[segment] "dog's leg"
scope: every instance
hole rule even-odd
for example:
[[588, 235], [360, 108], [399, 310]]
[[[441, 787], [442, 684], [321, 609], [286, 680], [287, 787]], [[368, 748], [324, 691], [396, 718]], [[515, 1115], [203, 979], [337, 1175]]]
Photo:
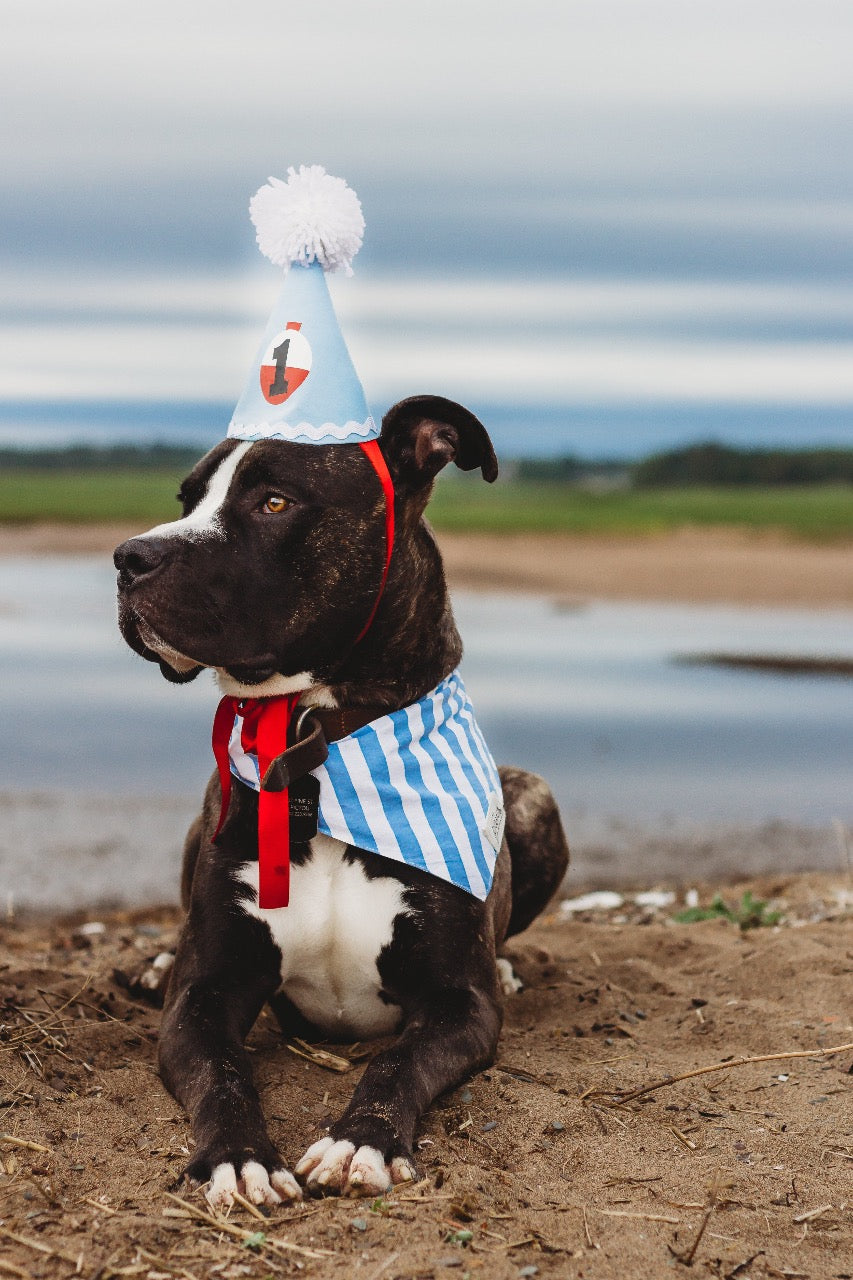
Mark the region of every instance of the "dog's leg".
[[[250, 920], [241, 921], [217, 936], [215, 949], [205, 945], [191, 914], [177, 954], [160, 1033], [160, 1069], [165, 1085], [189, 1113], [197, 1148], [184, 1174], [201, 1182], [210, 1180], [209, 1200], [216, 1209], [226, 1209], [238, 1189], [253, 1203], [270, 1205], [301, 1198], [301, 1191], [269, 1137], [243, 1042], [264, 1004], [278, 986], [278, 958], [265, 930]], [[210, 968], [211, 955], [229, 957], [227, 970], [220, 962]]]
[[204, 813], [201, 813], [193, 822], [188, 830], [184, 843], [182, 864], [181, 883], [181, 905], [185, 911], [189, 909], [193, 879], [201, 848], [204, 831]]
[[434, 1003], [422, 1007], [410, 1019], [395, 1046], [381, 1052], [370, 1062], [342, 1118], [330, 1129], [330, 1135], [313, 1144], [296, 1167], [296, 1174], [305, 1179], [310, 1191], [367, 1196], [380, 1195], [394, 1184], [418, 1180], [412, 1157], [415, 1128], [420, 1117], [436, 1096], [492, 1061], [502, 1018], [498, 1002], [487, 992], [457, 990], [440, 993]]
[[546, 782], [540, 776], [515, 768], [503, 767], [499, 769], [506, 812], [506, 839], [509, 849], [512, 871], [512, 907], [505, 938], [523, 932], [544, 908], [558, 890], [569, 864], [569, 850], [556, 803]]
[[311, 1192], [368, 1196], [380, 1194], [394, 1184], [416, 1180], [412, 1147], [419, 1117], [438, 1095], [493, 1061], [502, 1019], [490, 913], [486, 905], [454, 888], [441, 889], [434, 882], [425, 895], [411, 898], [416, 910], [397, 921], [393, 943], [378, 963], [384, 987], [404, 1011], [403, 1029], [396, 1043], [373, 1057], [341, 1118], [331, 1128], [328, 1135], [312, 1145], [295, 1168]]

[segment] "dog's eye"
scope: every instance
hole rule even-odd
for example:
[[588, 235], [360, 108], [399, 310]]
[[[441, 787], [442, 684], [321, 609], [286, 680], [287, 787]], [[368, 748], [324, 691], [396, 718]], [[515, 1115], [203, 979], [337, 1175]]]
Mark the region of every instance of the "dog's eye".
[[278, 494], [270, 494], [264, 503], [262, 510], [268, 514], [277, 514], [281, 512], [286, 508], [288, 504], [285, 498]]

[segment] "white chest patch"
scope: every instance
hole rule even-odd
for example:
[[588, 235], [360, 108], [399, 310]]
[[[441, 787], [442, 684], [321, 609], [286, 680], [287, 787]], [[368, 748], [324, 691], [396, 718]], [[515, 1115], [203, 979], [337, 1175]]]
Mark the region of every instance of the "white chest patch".
[[305, 1017], [331, 1036], [359, 1038], [387, 1034], [395, 1029], [400, 1015], [399, 1007], [380, 999], [381, 980], [376, 962], [383, 947], [391, 941], [395, 918], [409, 911], [403, 900], [403, 887], [391, 878], [367, 879], [360, 865], [344, 860], [346, 844], [321, 834], [311, 842], [312, 858], [303, 866], [291, 866], [290, 906], [264, 911], [257, 906], [258, 862], [244, 863], [236, 873], [238, 879], [252, 890], [253, 898], [243, 904], [244, 910], [266, 924], [281, 955], [281, 989]]

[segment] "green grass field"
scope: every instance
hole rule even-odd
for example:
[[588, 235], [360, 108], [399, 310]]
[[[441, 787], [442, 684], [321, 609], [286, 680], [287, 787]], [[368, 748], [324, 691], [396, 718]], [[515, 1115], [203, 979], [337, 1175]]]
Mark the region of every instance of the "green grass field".
[[493, 532], [545, 532], [654, 534], [690, 525], [709, 526], [736, 526], [759, 530], [778, 529], [794, 536], [812, 540], [853, 538], [853, 489], [849, 486], [628, 489], [601, 493], [547, 482], [511, 481], [488, 486], [468, 478], [451, 477], [439, 484], [429, 510], [430, 518], [439, 529]]
[[[758, 530], [778, 530], [808, 540], [853, 539], [853, 490], [848, 486], [772, 488], [672, 488], [596, 493], [557, 483], [507, 480], [489, 486], [472, 477], [452, 474], [439, 480], [428, 514], [437, 529], [494, 533], [543, 532], [653, 534], [685, 526], [736, 526]], [[143, 527], [179, 515], [175, 494], [180, 480], [174, 472], [159, 470], [96, 471], [8, 471], [0, 477], [0, 523], [126, 521]]]
[[78, 523], [120, 521], [155, 523], [175, 517], [181, 513], [176, 497], [181, 477], [171, 471], [132, 469], [126, 471], [72, 470], [8, 470], [0, 476], [0, 523], [24, 523], [42, 521]]

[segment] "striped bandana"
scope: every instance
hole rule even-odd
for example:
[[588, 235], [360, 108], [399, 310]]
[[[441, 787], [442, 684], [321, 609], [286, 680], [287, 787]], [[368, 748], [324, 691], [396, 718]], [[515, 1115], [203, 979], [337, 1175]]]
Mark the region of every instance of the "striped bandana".
[[[418, 702], [377, 719], [344, 738], [328, 744], [328, 760], [313, 773], [320, 783], [318, 830], [345, 843], [417, 867], [483, 899], [488, 895], [503, 834], [504, 814], [501, 786], [496, 766], [480, 732], [460, 675], [455, 671]], [[261, 776], [254, 731], [237, 707], [228, 745], [231, 775], [259, 793]]]

